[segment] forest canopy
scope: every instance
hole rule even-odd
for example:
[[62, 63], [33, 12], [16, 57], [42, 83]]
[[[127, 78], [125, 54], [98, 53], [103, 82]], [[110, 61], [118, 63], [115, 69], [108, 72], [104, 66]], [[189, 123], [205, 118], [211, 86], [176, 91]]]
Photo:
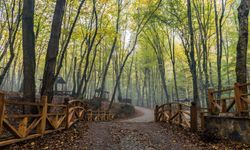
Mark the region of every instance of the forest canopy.
[[[134, 104], [149, 107], [168, 102], [186, 100], [194, 101], [202, 106], [207, 106], [207, 92], [209, 88], [219, 89], [232, 86], [236, 82], [244, 82], [249, 81], [250, 75], [248, 71], [244, 75], [244, 65], [249, 68], [250, 63], [248, 59], [249, 52], [243, 57], [236, 51], [246, 50], [250, 42], [246, 36], [250, 27], [248, 23], [249, 13], [249, 0], [132, 0], [8, 0], [0, 0], [0, 86], [3, 91], [23, 92], [24, 99], [35, 100], [35, 96], [46, 95], [52, 100], [58, 77], [66, 81], [63, 90], [69, 91], [74, 98], [91, 99], [97, 96], [95, 90], [99, 89], [101, 98], [105, 91], [110, 91], [110, 101], [121, 99], [132, 99]], [[236, 62], [243, 59], [244, 64], [238, 63]], [[237, 77], [238, 73], [242, 77]]]

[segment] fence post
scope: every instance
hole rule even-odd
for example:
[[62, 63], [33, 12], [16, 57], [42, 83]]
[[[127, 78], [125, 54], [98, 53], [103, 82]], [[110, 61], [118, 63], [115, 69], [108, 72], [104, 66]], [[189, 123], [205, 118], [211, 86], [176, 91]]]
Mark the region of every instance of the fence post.
[[197, 126], [198, 122], [197, 117], [197, 109], [196, 104], [197, 103], [193, 102], [191, 104], [191, 110], [190, 108], [191, 113], [190, 111], [191, 117], [190, 115], [191, 119], [190, 123], [191, 127], [191, 131], [195, 132], [195, 130], [196, 132], [198, 127]]
[[205, 123], [204, 116], [204, 112], [200, 112], [200, 116], [201, 126], [202, 131], [205, 127]]
[[224, 100], [221, 100], [222, 112], [222, 113], [226, 113], [227, 110], [225, 109], [227, 109], [226, 100], [222, 99]]
[[46, 127], [47, 113], [48, 109], [47, 96], [42, 96], [41, 99], [42, 108], [41, 115], [41, 120], [40, 124], [39, 129], [38, 128], [40, 134], [45, 134]]
[[242, 94], [240, 88], [240, 84], [239, 83], [235, 83], [234, 86], [235, 98], [235, 102], [237, 110], [237, 112], [239, 115], [242, 111], [241, 99], [240, 99]]
[[179, 125], [181, 125], [182, 121], [182, 115], [181, 117], [182, 113], [182, 105], [180, 104], [178, 104], [179, 118]]
[[[172, 117], [172, 105], [173, 104], [169, 103], [169, 119]], [[169, 121], [170, 120], [168, 120], [168, 121]]]
[[214, 103], [213, 89], [208, 89], [208, 95], [209, 105], [209, 109], [208, 110], [210, 114], [213, 114], [214, 112], [215, 107], [214, 106], [213, 101]]
[[5, 113], [4, 115], [5, 109], [5, 94], [1, 92], [0, 93], [0, 135], [3, 131], [3, 123], [4, 117]]
[[68, 130], [69, 126], [69, 120], [70, 122], [69, 117], [69, 98], [65, 98], [64, 101], [64, 105], [66, 105], [66, 113], [65, 111], [66, 115], [66, 127]]
[[238, 111], [238, 113], [239, 115], [248, 116], [249, 114], [245, 112], [245, 114], [244, 111], [246, 111], [248, 108], [248, 103], [241, 99], [242, 98], [247, 98], [247, 96], [243, 94], [247, 94], [247, 86], [242, 85], [239, 83], [235, 83], [235, 102], [237, 106], [236, 106]]
[[157, 104], [154, 111], [155, 121], [156, 122], [158, 122], [158, 112], [159, 106]]

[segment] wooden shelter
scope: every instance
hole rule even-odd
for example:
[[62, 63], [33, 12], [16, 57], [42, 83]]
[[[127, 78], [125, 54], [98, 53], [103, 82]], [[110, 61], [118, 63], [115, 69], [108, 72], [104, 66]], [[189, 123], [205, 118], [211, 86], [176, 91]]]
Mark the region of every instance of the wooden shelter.
[[55, 80], [54, 91], [55, 95], [70, 95], [71, 93], [71, 91], [67, 91], [66, 88], [67, 84], [65, 80], [61, 77], [59, 77], [61, 76], [57, 77], [56, 82]]

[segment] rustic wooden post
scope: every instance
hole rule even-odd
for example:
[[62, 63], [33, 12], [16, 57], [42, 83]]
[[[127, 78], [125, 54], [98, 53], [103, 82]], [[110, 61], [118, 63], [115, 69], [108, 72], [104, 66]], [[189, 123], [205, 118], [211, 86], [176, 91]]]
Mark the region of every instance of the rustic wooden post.
[[48, 109], [47, 96], [42, 96], [41, 99], [42, 109], [41, 116], [41, 120], [40, 124], [39, 129], [38, 128], [40, 134], [45, 134], [46, 127], [47, 113]]
[[191, 124], [191, 131], [193, 131], [193, 132], [197, 131], [198, 127], [197, 113], [197, 109], [196, 104], [197, 103], [193, 102], [191, 104], [190, 112], [191, 110], [190, 114], [191, 114], [190, 118], [191, 116], [190, 126]]
[[182, 123], [182, 105], [180, 104], [178, 104], [178, 109], [179, 121], [179, 125], [183, 124]]
[[242, 93], [240, 89], [240, 84], [239, 83], [235, 83], [234, 86], [235, 98], [235, 102], [238, 115], [239, 114], [242, 112], [242, 106], [241, 99]]
[[24, 117], [24, 118], [19, 125], [18, 130], [19, 134], [23, 137], [21, 138], [25, 138], [27, 135], [27, 131], [28, 117]]
[[169, 108], [168, 121], [169, 123], [169, 120], [172, 116], [172, 104], [170, 103], [168, 104]]
[[204, 112], [200, 112], [200, 116], [201, 124], [201, 129], [203, 130], [205, 127]]
[[65, 109], [66, 113], [65, 111], [66, 115], [66, 120], [65, 118], [66, 122], [66, 127], [68, 130], [69, 126], [70, 119], [69, 116], [69, 98], [65, 98], [64, 101], [64, 105], [66, 105], [66, 111]]
[[5, 94], [1, 92], [0, 93], [0, 134], [2, 134], [3, 130], [3, 123], [4, 119], [5, 115], [4, 117], [5, 113], [4, 114], [5, 110]]
[[222, 112], [222, 113], [226, 113], [227, 106], [226, 105], [226, 100], [224, 98], [222, 101], [221, 99]]
[[156, 122], [160, 121], [158, 119], [158, 112], [159, 106], [157, 104], [154, 111], [155, 121]]
[[208, 89], [208, 95], [209, 105], [209, 109], [208, 110], [210, 114], [213, 114], [215, 109], [214, 104], [213, 105], [214, 100], [213, 91], [215, 90], [211, 89]]

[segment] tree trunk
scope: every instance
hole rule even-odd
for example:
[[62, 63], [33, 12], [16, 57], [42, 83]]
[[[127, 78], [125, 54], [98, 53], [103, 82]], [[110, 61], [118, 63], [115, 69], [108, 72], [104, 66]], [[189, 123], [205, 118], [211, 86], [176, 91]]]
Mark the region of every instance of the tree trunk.
[[23, 65], [24, 67], [23, 72], [24, 76], [23, 81], [23, 99], [26, 101], [30, 101], [35, 102], [35, 93], [36, 95], [35, 86], [35, 60], [35, 45], [34, 26], [34, 11], [35, 1], [33, 0], [23, 0], [23, 8], [22, 25], [23, 45]]
[[194, 34], [192, 22], [192, 16], [191, 5], [190, 0], [187, 0], [187, 4], [188, 8], [187, 6], [188, 22], [189, 27], [190, 41], [190, 57], [191, 61], [190, 68], [192, 76], [193, 90], [193, 102], [195, 102], [198, 107], [200, 106], [198, 90], [197, 81], [196, 67], [196, 63], [194, 49]]
[[242, 83], [246, 83], [247, 81], [247, 57], [248, 39], [248, 24], [249, 6], [249, 0], [241, 0], [241, 3], [239, 7], [238, 8], [238, 12], [239, 30], [239, 37], [237, 46], [236, 71], [237, 82]]
[[48, 101], [51, 102], [53, 97], [53, 86], [56, 79], [55, 78], [55, 72], [56, 62], [58, 54], [59, 46], [59, 42], [61, 33], [61, 29], [63, 17], [64, 16], [65, 6], [66, 0], [57, 0], [53, 19], [52, 23], [51, 32], [50, 38], [47, 50], [46, 59], [43, 77], [41, 93], [41, 96], [45, 95], [48, 96]]

